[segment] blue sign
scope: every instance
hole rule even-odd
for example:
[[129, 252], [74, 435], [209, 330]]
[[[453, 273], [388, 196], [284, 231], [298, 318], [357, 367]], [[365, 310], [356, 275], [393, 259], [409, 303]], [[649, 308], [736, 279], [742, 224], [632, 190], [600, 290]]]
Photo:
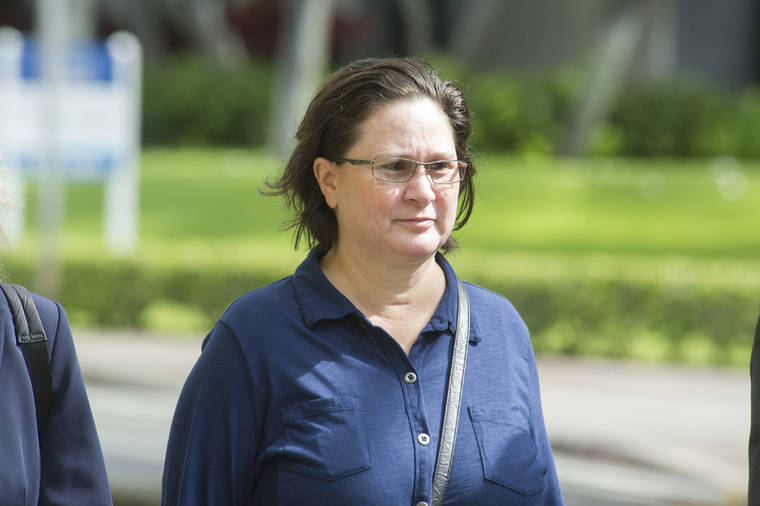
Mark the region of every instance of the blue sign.
[[[110, 82], [113, 78], [112, 61], [105, 43], [76, 43], [67, 52], [66, 69], [67, 73], [66, 78], [72, 80], [97, 81]], [[20, 74], [23, 80], [38, 80], [40, 76], [40, 51], [39, 42], [33, 37], [24, 37]]]

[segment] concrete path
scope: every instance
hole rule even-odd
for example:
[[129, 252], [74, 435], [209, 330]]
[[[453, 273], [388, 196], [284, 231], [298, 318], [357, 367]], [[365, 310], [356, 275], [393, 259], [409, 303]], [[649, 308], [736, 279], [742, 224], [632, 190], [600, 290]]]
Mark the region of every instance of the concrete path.
[[[746, 447], [749, 425], [749, 375], [743, 371], [640, 364], [554, 357], [539, 359], [544, 412], [563, 490], [568, 506], [619, 505], [746, 505], [747, 456]], [[169, 337], [113, 331], [102, 332], [75, 330], [76, 343], [113, 488], [119, 505], [158, 504], [162, 463], [172, 415], [183, 381], [199, 354], [202, 336]]]
[[199, 355], [202, 336], [169, 337], [117, 331], [96, 332], [74, 330], [77, 351], [105, 457], [111, 486], [117, 506], [130, 506], [155, 505], [159, 503], [163, 463], [171, 420], [181, 388], [189, 372]]
[[575, 493], [633, 504], [674, 504], [715, 505], [746, 504], [747, 470], [747, 443], [749, 431], [749, 375], [743, 371], [562, 358], [542, 358], [539, 362], [545, 420], [555, 453], [560, 481]]

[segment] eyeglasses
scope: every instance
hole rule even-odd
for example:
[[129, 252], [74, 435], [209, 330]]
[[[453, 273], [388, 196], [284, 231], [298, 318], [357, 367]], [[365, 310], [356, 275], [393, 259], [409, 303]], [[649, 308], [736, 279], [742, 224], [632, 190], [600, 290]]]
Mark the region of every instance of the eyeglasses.
[[410, 181], [414, 176], [418, 166], [423, 166], [431, 181], [438, 184], [452, 184], [462, 181], [467, 167], [467, 163], [459, 160], [443, 160], [427, 162], [423, 162], [401, 157], [381, 157], [371, 160], [345, 159], [332, 160], [337, 163], [347, 162], [353, 165], [370, 165], [373, 176], [380, 180], [396, 183], [402, 183]]

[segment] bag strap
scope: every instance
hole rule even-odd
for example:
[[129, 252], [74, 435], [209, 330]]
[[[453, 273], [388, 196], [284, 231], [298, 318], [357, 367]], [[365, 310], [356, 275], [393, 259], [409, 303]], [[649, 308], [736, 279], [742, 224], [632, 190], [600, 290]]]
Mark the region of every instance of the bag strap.
[[6, 296], [13, 317], [17, 344], [21, 349], [32, 385], [34, 395], [38, 432], [43, 425], [50, 405], [52, 401], [52, 375], [46, 335], [39, 314], [29, 291], [22, 286], [5, 283], [0, 283], [0, 287]]
[[456, 332], [453, 349], [445, 407], [437, 458], [433, 478], [431, 506], [438, 506], [442, 504], [451, 469], [458, 424], [470, 329], [470, 309], [468, 293], [462, 282], [458, 279], [457, 283], [458, 295]]

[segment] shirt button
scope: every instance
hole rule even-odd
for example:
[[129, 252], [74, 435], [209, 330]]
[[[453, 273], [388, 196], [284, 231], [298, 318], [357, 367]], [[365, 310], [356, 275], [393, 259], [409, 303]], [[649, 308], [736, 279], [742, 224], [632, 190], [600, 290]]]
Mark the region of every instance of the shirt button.
[[413, 372], [409, 372], [404, 375], [404, 380], [407, 384], [411, 384], [417, 381], [417, 375]]
[[414, 506], [429, 506], [427, 502], [425, 501], [420, 501]]
[[420, 444], [424, 446], [428, 445], [430, 442], [430, 437], [428, 434], [424, 433], [420, 433], [417, 439], [419, 443]]

